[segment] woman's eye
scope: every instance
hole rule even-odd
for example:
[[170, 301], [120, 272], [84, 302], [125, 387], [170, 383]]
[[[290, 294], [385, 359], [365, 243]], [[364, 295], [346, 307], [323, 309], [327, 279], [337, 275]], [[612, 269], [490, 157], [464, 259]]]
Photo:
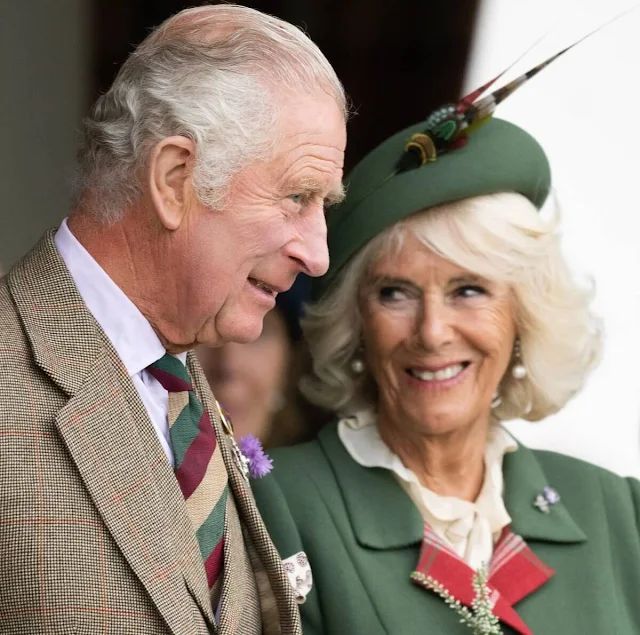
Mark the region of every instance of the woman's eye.
[[481, 295], [486, 295], [487, 291], [483, 287], [475, 285], [468, 285], [457, 288], [455, 292], [456, 296], [464, 298], [475, 297]]
[[387, 286], [380, 288], [379, 293], [379, 299], [384, 302], [391, 302], [400, 300], [405, 298], [408, 296], [400, 287]]

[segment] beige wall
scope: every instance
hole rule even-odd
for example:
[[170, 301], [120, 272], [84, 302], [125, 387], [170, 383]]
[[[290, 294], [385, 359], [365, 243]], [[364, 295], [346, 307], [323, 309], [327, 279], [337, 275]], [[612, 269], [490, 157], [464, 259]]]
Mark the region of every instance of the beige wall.
[[73, 168], [80, 121], [87, 109], [89, 66], [89, 0], [0, 0], [0, 262], [7, 266], [23, 255], [47, 228], [57, 224], [69, 208], [69, 183]]

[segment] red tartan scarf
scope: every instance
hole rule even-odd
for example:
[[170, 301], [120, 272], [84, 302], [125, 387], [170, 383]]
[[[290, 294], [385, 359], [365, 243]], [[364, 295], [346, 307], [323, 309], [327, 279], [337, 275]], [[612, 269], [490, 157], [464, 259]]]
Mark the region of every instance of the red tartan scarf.
[[[512, 532], [509, 527], [505, 527], [496, 545], [489, 567], [488, 587], [493, 591], [494, 613], [501, 621], [507, 624], [523, 635], [532, 635], [531, 631], [519, 616], [513, 607], [520, 600], [533, 592], [545, 583], [554, 575], [554, 571], [538, 558], [527, 545], [521, 536]], [[470, 607], [475, 595], [472, 584], [474, 572], [433, 530], [429, 525], [425, 524], [424, 536], [419, 559], [416, 571], [430, 577], [441, 584], [457, 599], [463, 604]], [[419, 580], [411, 579], [416, 585], [425, 586]]]

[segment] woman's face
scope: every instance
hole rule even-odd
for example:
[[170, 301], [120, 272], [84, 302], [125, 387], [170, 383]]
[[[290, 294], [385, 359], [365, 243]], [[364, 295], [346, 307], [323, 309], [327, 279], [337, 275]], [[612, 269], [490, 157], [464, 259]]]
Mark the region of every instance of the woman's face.
[[290, 354], [290, 344], [284, 319], [277, 308], [265, 315], [262, 333], [257, 340], [244, 344], [230, 343], [217, 348], [198, 347], [197, 353], [214, 395], [231, 418], [235, 435], [238, 439], [247, 434], [252, 434], [264, 441], [270, 431], [272, 414], [281, 407], [287, 378], [287, 371]]
[[461, 268], [427, 249], [413, 234], [409, 233], [399, 254], [386, 257], [377, 263], [361, 304], [366, 362], [379, 390], [379, 415], [396, 426], [411, 426], [417, 433], [437, 436], [488, 423], [492, 398], [509, 364], [515, 336], [514, 305], [509, 287], [505, 284], [489, 281]]

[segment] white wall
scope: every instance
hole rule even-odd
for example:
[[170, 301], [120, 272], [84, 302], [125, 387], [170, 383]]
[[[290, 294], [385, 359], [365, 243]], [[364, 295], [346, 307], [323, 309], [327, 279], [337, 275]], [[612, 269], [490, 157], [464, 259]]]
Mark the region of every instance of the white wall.
[[89, 54], [89, 0], [0, 0], [0, 263], [8, 266], [25, 253], [46, 229], [57, 224], [69, 208], [69, 181], [75, 161], [76, 133], [87, 106]]
[[[597, 287], [595, 307], [604, 320], [606, 340], [603, 363], [591, 378], [585, 390], [560, 413], [541, 423], [514, 422], [510, 427], [522, 441], [534, 447], [547, 448], [578, 456], [623, 474], [640, 476], [640, 195], [640, 71], [640, 10], [636, 10], [570, 51], [499, 106], [496, 114], [525, 128], [541, 142], [551, 161], [555, 188], [563, 213], [563, 232], [566, 251], [577, 272], [592, 274]], [[542, 34], [554, 29], [508, 76], [516, 76], [630, 5], [629, 0], [483, 0], [464, 91], [471, 90], [505, 68]]]

